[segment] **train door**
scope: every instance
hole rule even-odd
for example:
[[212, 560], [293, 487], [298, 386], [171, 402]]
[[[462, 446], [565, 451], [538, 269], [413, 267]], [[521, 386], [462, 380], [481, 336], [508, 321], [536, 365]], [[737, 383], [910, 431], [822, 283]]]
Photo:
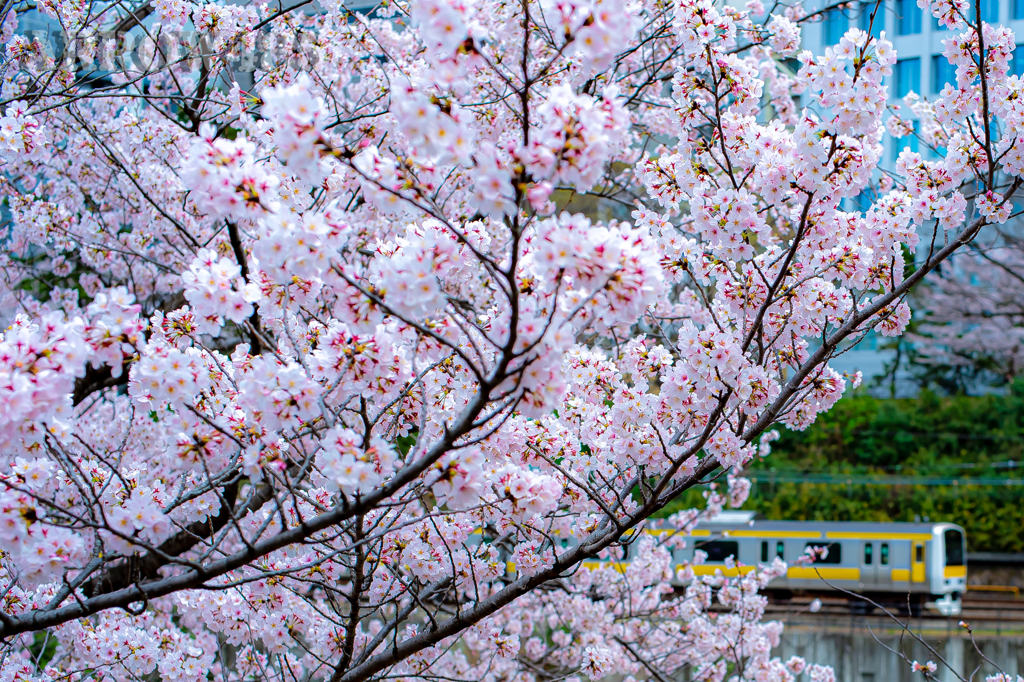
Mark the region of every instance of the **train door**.
[[861, 582], [865, 588], [874, 588], [878, 582], [878, 570], [877, 543], [870, 541], [866, 541], [862, 543], [861, 554], [861, 565], [860, 570]]
[[914, 541], [912, 546], [911, 563], [911, 581], [914, 583], [924, 583], [926, 578], [925, 557], [925, 545], [924, 541]]
[[886, 542], [879, 542], [876, 549], [877, 554], [876, 563], [876, 585], [881, 589], [886, 590], [892, 588], [893, 578], [892, 579], [893, 572], [891, 563], [890, 548], [890, 543]]

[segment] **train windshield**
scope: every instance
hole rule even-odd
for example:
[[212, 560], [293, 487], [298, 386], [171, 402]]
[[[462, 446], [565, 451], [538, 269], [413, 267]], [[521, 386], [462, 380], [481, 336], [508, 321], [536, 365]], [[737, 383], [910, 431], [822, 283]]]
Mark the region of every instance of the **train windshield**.
[[962, 532], [950, 529], [945, 531], [944, 535], [945, 553], [945, 562], [947, 566], [964, 566], [964, 553]]

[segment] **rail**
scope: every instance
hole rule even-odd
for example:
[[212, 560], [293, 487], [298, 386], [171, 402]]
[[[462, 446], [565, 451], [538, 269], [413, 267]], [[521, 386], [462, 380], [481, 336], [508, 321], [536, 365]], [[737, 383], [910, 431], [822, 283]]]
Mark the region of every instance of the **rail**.
[[972, 591], [999, 592], [1004, 593], [1012, 593], [1015, 599], [1020, 598], [1020, 589], [1015, 586], [991, 585], [968, 585], [965, 590]]

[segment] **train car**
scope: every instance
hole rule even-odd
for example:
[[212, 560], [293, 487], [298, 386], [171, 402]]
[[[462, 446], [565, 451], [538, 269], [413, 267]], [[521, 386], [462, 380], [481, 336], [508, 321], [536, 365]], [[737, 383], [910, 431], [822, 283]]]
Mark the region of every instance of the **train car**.
[[[786, 575], [771, 582], [768, 588], [779, 592], [814, 591], [848, 591], [874, 598], [878, 602], [916, 612], [923, 604], [945, 615], [960, 615], [961, 596], [966, 586], [966, 560], [965, 535], [962, 527], [949, 523], [898, 523], [779, 521], [760, 520], [734, 513], [726, 513], [712, 521], [697, 524], [685, 549], [675, 550], [675, 561], [692, 561], [695, 551], [702, 550], [708, 555], [704, 564], [694, 567], [697, 574], [712, 574], [719, 569], [726, 575], [735, 575], [778, 557], [791, 564]], [[792, 565], [810, 547], [826, 547], [827, 556], [807, 565]], [[726, 562], [731, 556], [741, 567], [729, 568]]]

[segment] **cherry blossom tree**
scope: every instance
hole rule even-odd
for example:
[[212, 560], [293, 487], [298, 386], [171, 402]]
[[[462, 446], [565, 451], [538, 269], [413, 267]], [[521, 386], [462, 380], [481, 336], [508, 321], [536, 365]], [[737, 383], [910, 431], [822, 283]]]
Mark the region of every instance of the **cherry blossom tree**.
[[969, 249], [956, 254], [915, 296], [922, 322], [908, 339], [915, 351], [914, 364], [924, 371], [925, 380], [934, 377], [959, 388], [1011, 381], [1024, 369], [1024, 243], [1020, 238], [1018, 221], [1013, 220], [1005, 226], [991, 227], [970, 245]]
[[[1024, 160], [1022, 81], [1007, 74], [1014, 34], [966, 15], [962, 0], [934, 2], [930, 10], [953, 31], [947, 50], [959, 77], [931, 106], [949, 153], [933, 161], [904, 150], [896, 179], [876, 172], [888, 118], [886, 78], [896, 58], [891, 42], [854, 29], [823, 56], [799, 51], [801, 28], [819, 18], [797, 3], [738, 7], [710, 0], [422, 0], [384, 3], [370, 16], [340, 5], [152, 2], [137, 5], [44, 0], [36, 6], [64, 29], [60, 54], [16, 32], [17, 12], [5, 12], [2, 151], [8, 229], [1, 263], [10, 323], [0, 345], [0, 396], [3, 680], [166, 679], [280, 680], [637, 678], [664, 681], [688, 668], [698, 680], [834, 680], [829, 668], [771, 656], [782, 626], [763, 622], [763, 586], [786, 567], [779, 562], [709, 575], [675, 556], [696, 521], [746, 499], [745, 464], [769, 451], [774, 427], [805, 428], [857, 381], [828, 367], [837, 349], [873, 329], [899, 336], [911, 316], [905, 297], [932, 270], [1006, 215]], [[680, 492], [706, 485], [707, 507], [673, 515], [653, 534], [640, 532]], [[842, 202], [871, 186], [881, 198], [865, 212], [845, 210]], [[585, 200], [600, 206], [588, 216], [564, 210]], [[916, 269], [905, 276], [904, 249], [919, 255]], [[799, 54], [798, 74], [781, 64]]]

